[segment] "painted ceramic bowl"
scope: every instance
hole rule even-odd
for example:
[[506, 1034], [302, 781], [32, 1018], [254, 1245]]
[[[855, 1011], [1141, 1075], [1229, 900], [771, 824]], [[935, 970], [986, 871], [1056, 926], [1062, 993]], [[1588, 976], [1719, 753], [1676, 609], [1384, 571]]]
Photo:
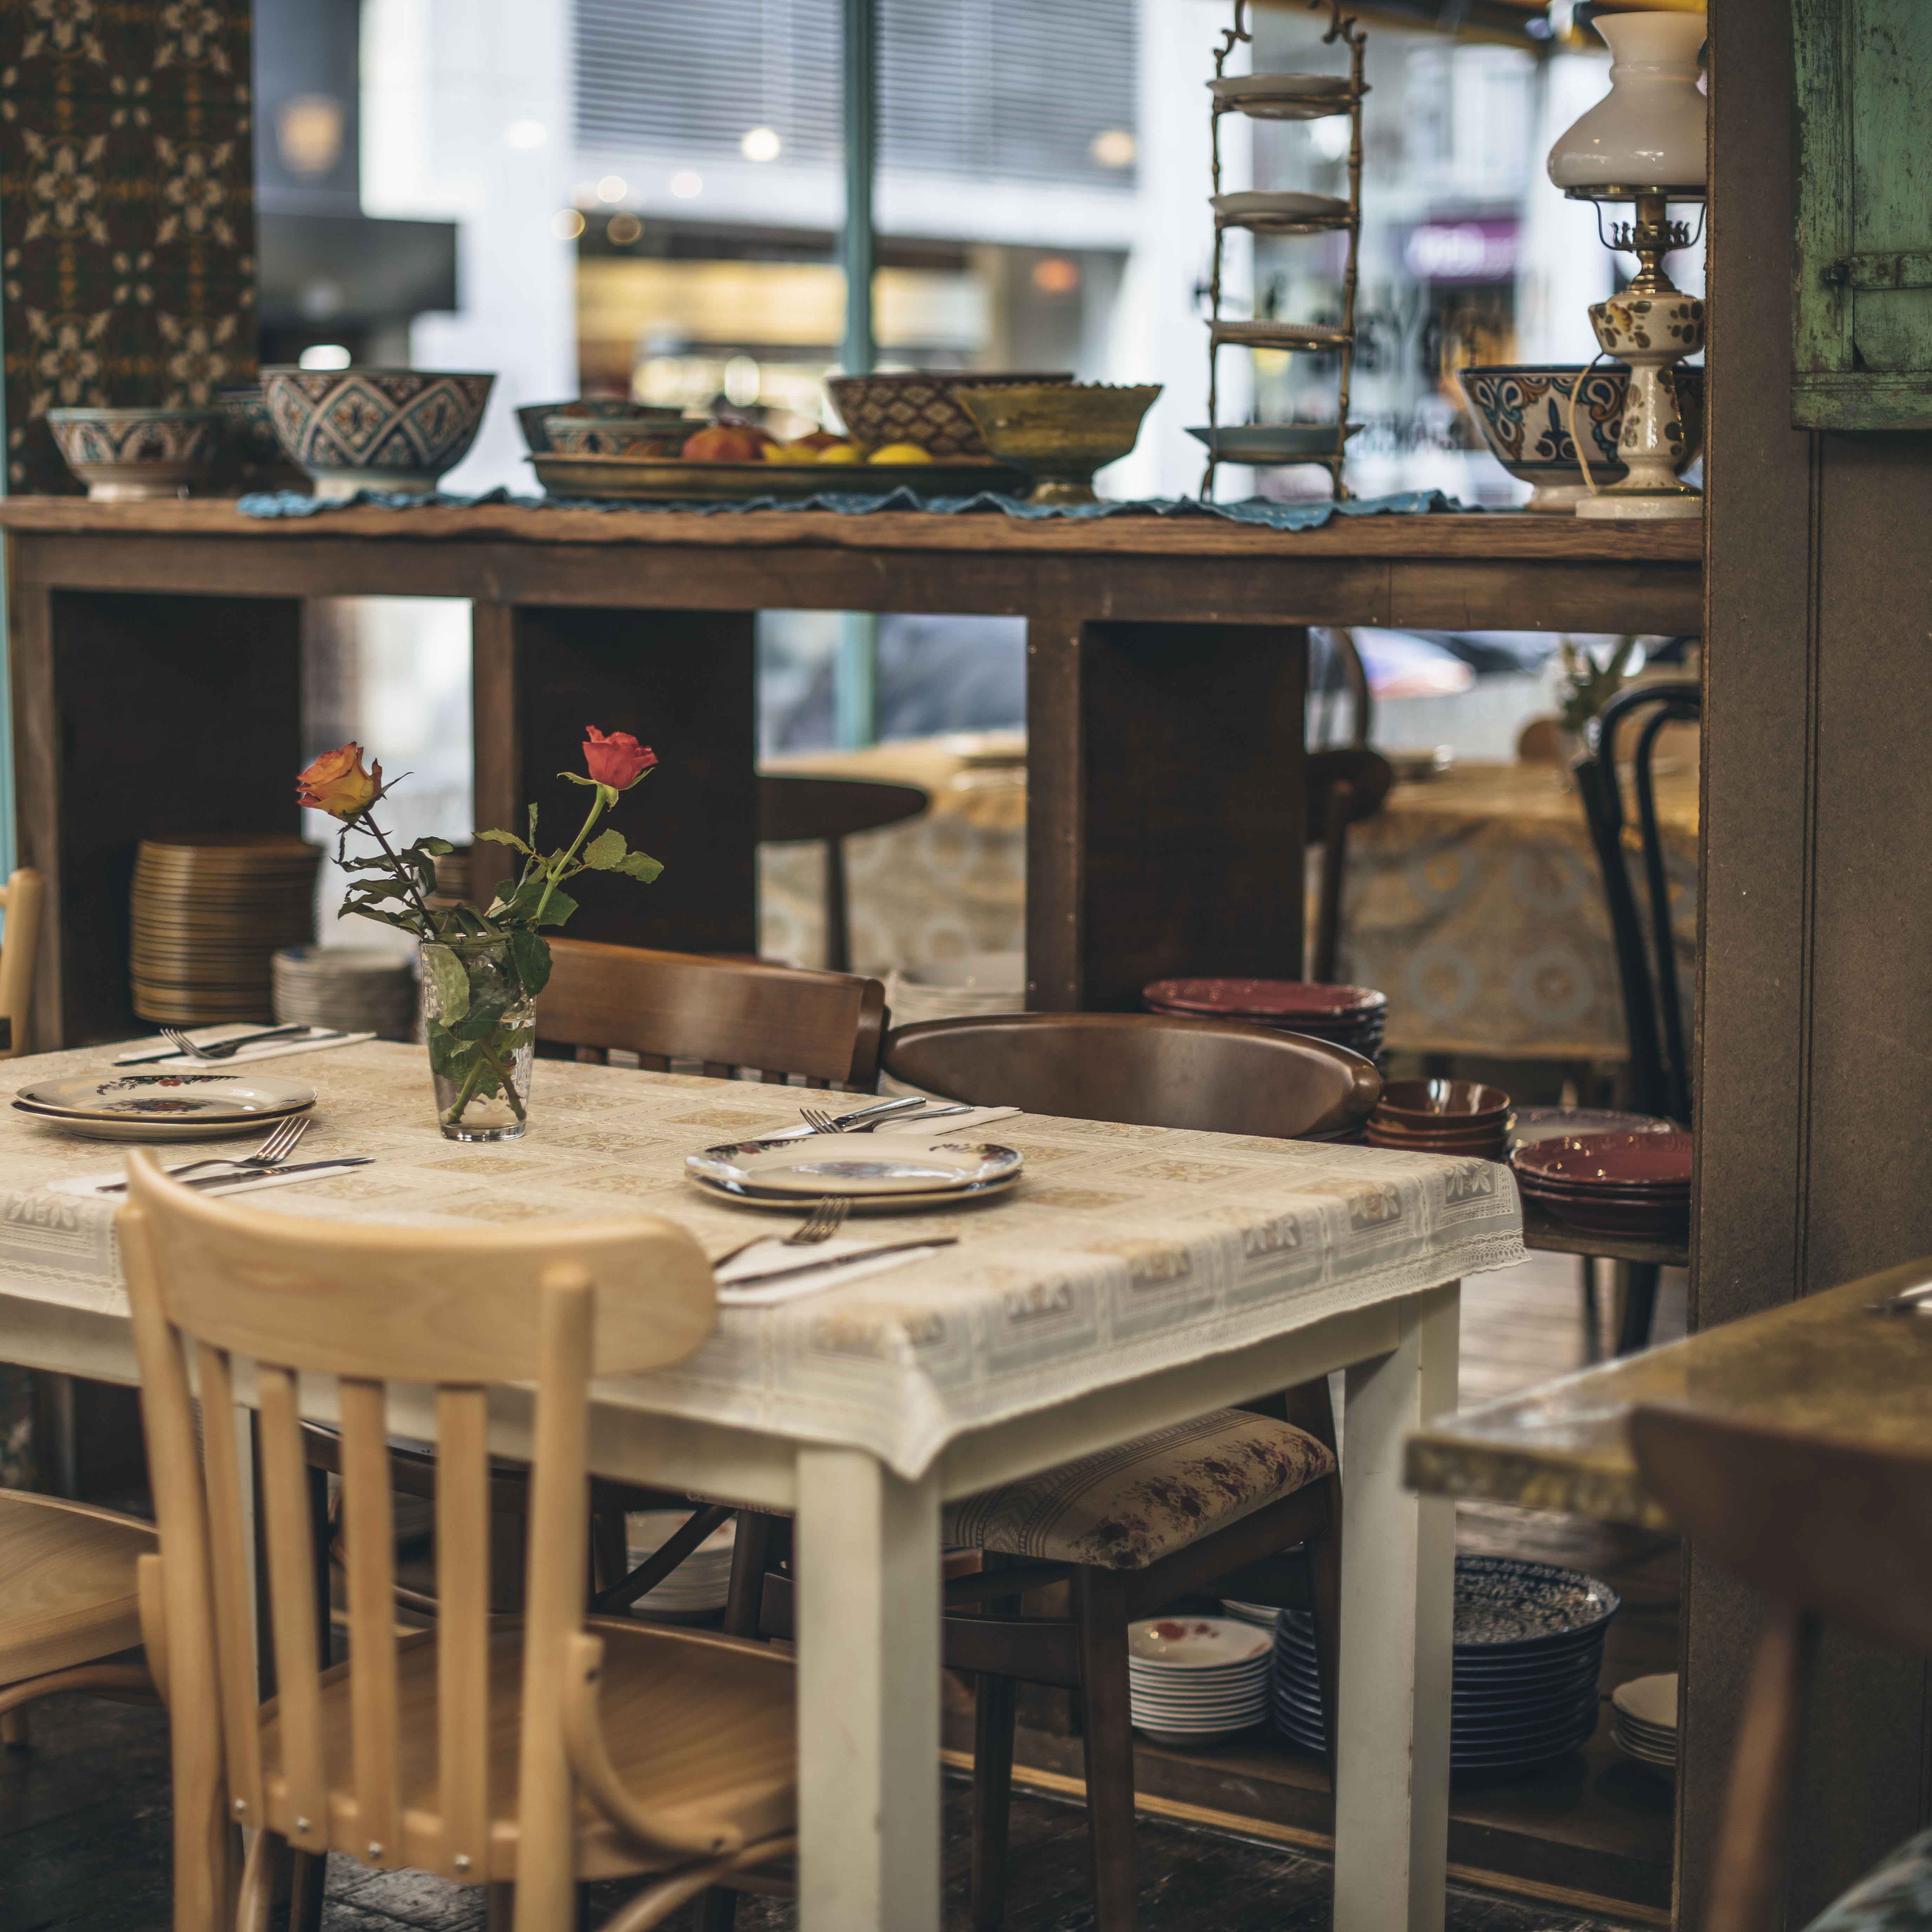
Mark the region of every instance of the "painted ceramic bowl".
[[363, 489], [406, 492], [428, 490], [468, 452], [480, 425], [494, 376], [392, 368], [317, 370], [266, 367], [260, 373], [274, 428], [284, 452], [315, 480], [317, 496], [339, 499]]
[[[1584, 481], [1570, 428], [1570, 394], [1582, 378], [1575, 410], [1576, 428], [1586, 435], [1586, 451], [1592, 476], [1600, 486], [1621, 481], [1627, 472], [1617, 453], [1629, 370], [1619, 364], [1585, 370], [1579, 365], [1490, 365], [1465, 369], [1457, 373], [1470, 412], [1486, 446], [1513, 476], [1533, 486], [1528, 509], [1568, 512], [1591, 492]], [[1701, 449], [1703, 412], [1703, 370], [1681, 365], [1675, 371], [1686, 433], [1686, 467]]]
[[826, 385], [848, 434], [867, 451], [902, 442], [926, 449], [936, 458], [982, 458], [988, 453], [979, 428], [958, 400], [956, 391], [987, 385], [1068, 382], [1071, 372], [1018, 373], [912, 370], [832, 377]]
[[218, 410], [140, 407], [56, 407], [46, 412], [50, 430], [67, 465], [95, 500], [136, 500], [173, 497], [210, 488], [222, 446], [223, 416]]
[[1146, 412], [1162, 392], [1162, 385], [1120, 386], [1068, 382], [989, 385], [961, 388], [958, 400], [978, 426], [986, 448], [994, 458], [1024, 469], [1035, 480], [1030, 500], [1036, 502], [1082, 503], [1096, 500], [1091, 480], [1098, 470], [1131, 453]]
[[218, 391], [215, 400], [224, 418], [224, 449], [220, 472], [226, 487], [244, 492], [282, 490], [309, 490], [312, 487], [309, 477], [287, 457], [277, 437], [264, 391], [259, 383]]
[[560, 417], [596, 423], [659, 422], [674, 423], [681, 420], [683, 412], [679, 407], [644, 404], [625, 398], [579, 398], [574, 400], [523, 405], [515, 410], [516, 418], [530, 452], [534, 454], [552, 453], [554, 446], [546, 428], [550, 419]]
[[686, 420], [680, 410], [670, 408], [640, 417], [618, 418], [587, 418], [560, 414], [550, 416], [543, 424], [548, 454], [563, 456], [622, 456], [661, 460], [678, 458], [688, 438], [704, 424]]

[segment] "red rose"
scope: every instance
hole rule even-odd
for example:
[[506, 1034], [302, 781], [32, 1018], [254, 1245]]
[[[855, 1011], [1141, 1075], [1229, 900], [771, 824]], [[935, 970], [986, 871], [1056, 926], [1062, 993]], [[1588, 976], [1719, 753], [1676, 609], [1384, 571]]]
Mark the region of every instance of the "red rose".
[[586, 726], [587, 738], [584, 746], [587, 770], [592, 779], [620, 791], [628, 790], [658, 762], [656, 753], [628, 733], [617, 732], [607, 735], [593, 726]]

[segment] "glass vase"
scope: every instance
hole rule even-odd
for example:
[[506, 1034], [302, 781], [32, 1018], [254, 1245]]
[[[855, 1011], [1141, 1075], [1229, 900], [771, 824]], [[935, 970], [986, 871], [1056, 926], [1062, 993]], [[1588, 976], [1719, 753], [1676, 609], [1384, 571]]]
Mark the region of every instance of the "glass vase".
[[440, 1126], [445, 1137], [459, 1142], [500, 1142], [520, 1138], [526, 1131], [535, 1042], [536, 1001], [518, 977], [507, 940], [475, 939], [422, 944], [425, 1034]]

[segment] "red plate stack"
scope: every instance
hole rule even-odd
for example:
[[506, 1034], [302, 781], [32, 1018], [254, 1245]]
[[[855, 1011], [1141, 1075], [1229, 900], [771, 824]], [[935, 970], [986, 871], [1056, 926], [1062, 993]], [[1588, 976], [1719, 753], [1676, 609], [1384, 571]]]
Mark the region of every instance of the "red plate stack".
[[1512, 1116], [1510, 1097], [1503, 1090], [1481, 1083], [1460, 1080], [1421, 1079], [1388, 1083], [1367, 1125], [1366, 1141], [1372, 1146], [1408, 1151], [1501, 1160]]
[[1143, 987], [1143, 998], [1148, 1011], [1180, 1016], [1214, 1018], [1257, 1024], [1333, 1042], [1374, 1060], [1381, 1050], [1387, 1006], [1384, 994], [1364, 987], [1270, 980], [1226, 978], [1161, 980]]
[[1680, 1130], [1667, 1132], [1602, 1132], [1567, 1136], [1519, 1148], [1510, 1159], [1525, 1199], [1575, 1231], [1640, 1239], [1672, 1240], [1688, 1234], [1693, 1149], [1692, 1136]]

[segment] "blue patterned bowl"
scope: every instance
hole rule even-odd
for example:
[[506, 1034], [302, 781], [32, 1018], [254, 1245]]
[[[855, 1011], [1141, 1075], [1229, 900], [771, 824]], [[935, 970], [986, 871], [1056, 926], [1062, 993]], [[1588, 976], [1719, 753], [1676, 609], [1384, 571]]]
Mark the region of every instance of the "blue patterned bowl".
[[514, 412], [528, 448], [532, 454], [553, 453], [554, 446], [545, 425], [554, 416], [596, 423], [676, 422], [682, 419], [682, 410], [675, 406], [646, 405], [628, 399], [580, 398], [572, 401], [521, 405]]
[[340, 498], [361, 490], [427, 491], [468, 452], [480, 425], [494, 376], [386, 368], [312, 370], [283, 367], [262, 368], [260, 377], [276, 434], [285, 452], [315, 480], [319, 498]]
[[[1527, 508], [1568, 513], [1588, 492], [1568, 427], [1570, 393], [1580, 376], [1583, 385], [1576, 406], [1576, 427], [1588, 434], [1586, 451], [1592, 475], [1600, 487], [1622, 480], [1627, 472], [1617, 454], [1629, 369], [1610, 363], [1584, 372], [1581, 365], [1490, 365], [1465, 369], [1457, 373], [1470, 412], [1487, 446], [1511, 475], [1534, 488]], [[1687, 434], [1687, 466], [1702, 448], [1703, 370], [1679, 366], [1671, 373], [1677, 385]]]
[[221, 448], [222, 416], [214, 409], [131, 407], [56, 407], [46, 412], [50, 430], [67, 465], [95, 500], [137, 500], [175, 497], [209, 485]]

